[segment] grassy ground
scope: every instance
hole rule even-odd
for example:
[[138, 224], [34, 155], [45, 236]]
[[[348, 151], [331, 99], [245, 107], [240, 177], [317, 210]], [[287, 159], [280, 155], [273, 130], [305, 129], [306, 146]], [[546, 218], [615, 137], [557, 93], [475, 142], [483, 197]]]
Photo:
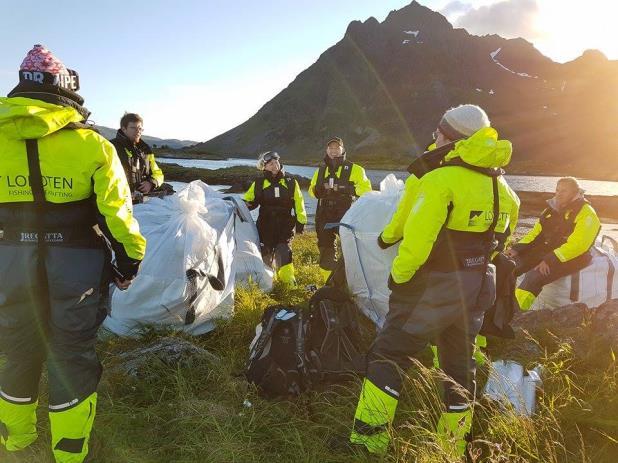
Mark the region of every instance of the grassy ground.
[[[360, 386], [358, 379], [317, 392], [308, 393], [293, 401], [265, 401], [244, 381], [243, 370], [248, 345], [263, 309], [272, 303], [304, 304], [308, 297], [303, 287], [319, 280], [314, 233], [297, 237], [294, 243], [294, 257], [300, 289], [290, 290], [278, 287], [269, 295], [253, 287], [238, 289], [234, 319], [222, 322], [213, 334], [189, 340], [221, 357], [219, 362], [197, 356], [189, 364], [174, 370], [153, 361], [144, 377], [135, 379], [113, 371], [119, 353], [150, 341], [159, 335], [150, 333], [140, 340], [113, 339], [98, 344], [105, 370], [99, 391], [99, 407], [88, 461], [105, 463], [204, 462], [414, 462], [448, 462], [436, 442], [433, 430], [441, 409], [437, 373], [418, 364], [409, 374], [392, 433], [394, 444], [390, 455], [381, 459], [341, 445], [349, 431]], [[474, 427], [477, 461], [498, 462], [573, 462], [610, 463], [618, 461], [618, 379], [616, 359], [610, 347], [595, 342], [588, 327], [584, 326], [568, 340], [546, 334], [537, 340], [543, 353], [539, 358], [526, 358], [530, 364], [541, 363], [544, 367], [545, 393], [541, 396], [538, 414], [533, 419], [519, 417], [480, 400], [476, 406]], [[0, 449], [0, 462], [52, 462], [44, 394], [39, 411], [40, 439], [31, 448], [19, 454], [10, 455]], [[505, 345], [497, 343], [493, 351], [497, 352]], [[479, 381], [481, 386], [485, 373], [482, 368]], [[422, 361], [429, 366], [428, 356], [424, 355]]]

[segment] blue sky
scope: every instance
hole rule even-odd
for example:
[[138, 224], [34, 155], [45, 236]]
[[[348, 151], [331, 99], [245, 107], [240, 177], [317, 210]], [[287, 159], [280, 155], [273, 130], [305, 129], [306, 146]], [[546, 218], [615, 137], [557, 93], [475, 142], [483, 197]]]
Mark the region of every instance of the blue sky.
[[[314, 0], [308, 3], [296, 0], [226, 1], [177, 0], [81, 2], [57, 0], [52, 2], [16, 2], [12, 0], [0, 0], [3, 26], [0, 32], [0, 93], [5, 94], [16, 84], [18, 65], [34, 43], [43, 43], [69, 67], [79, 71], [83, 96], [95, 122], [115, 128], [124, 110], [138, 112], [144, 116], [146, 133], [157, 136], [206, 140], [244, 121], [292, 81], [297, 74], [315, 62], [321, 53], [341, 39], [350, 21], [373, 16], [382, 21], [390, 11], [407, 5], [407, 0]], [[437, 10], [448, 7], [449, 19], [456, 23], [460, 20], [477, 33], [502, 32], [491, 28], [493, 23], [507, 35], [521, 35], [542, 41], [548, 38], [535, 33], [530, 20], [522, 18], [520, 30], [506, 30], [496, 18], [495, 12], [487, 10], [496, 0], [451, 1], [447, 0], [421, 0], [423, 4]], [[540, 49], [556, 60], [572, 59], [588, 46], [583, 40], [570, 50], [547, 46]], [[528, 14], [540, 4], [554, 3], [559, 0], [503, 0]], [[493, 20], [486, 20], [488, 12]]]

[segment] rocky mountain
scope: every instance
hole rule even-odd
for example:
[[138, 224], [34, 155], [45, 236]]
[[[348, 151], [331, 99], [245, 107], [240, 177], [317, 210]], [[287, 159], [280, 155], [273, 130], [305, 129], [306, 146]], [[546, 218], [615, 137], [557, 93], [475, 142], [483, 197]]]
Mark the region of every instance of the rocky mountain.
[[353, 159], [404, 165], [431, 141], [431, 134], [444, 110], [461, 103], [475, 103], [485, 108], [502, 137], [513, 140], [515, 149], [511, 170], [532, 173], [566, 173], [594, 178], [618, 178], [618, 139], [612, 135], [618, 116], [618, 61], [610, 61], [598, 51], [588, 51], [572, 62], [559, 64], [546, 57], [524, 39], [505, 39], [497, 35], [475, 36], [452, 26], [446, 18], [414, 1], [404, 8], [394, 11], [381, 23], [374, 18], [350, 23], [342, 40], [323, 53], [315, 63], [296, 77], [293, 82], [244, 123], [206, 142], [193, 146], [192, 151], [227, 155], [254, 156], [261, 150], [276, 149], [288, 160], [321, 159], [325, 140], [332, 135], [342, 136]]
[[[142, 137], [146, 143], [147, 143], [152, 147], [159, 147], [166, 146], [173, 149], [179, 149], [195, 145], [197, 142], [188, 140], [168, 139], [163, 139], [156, 137], [146, 135]], [[102, 126], [95, 126], [99, 132], [106, 138], [110, 140], [116, 136], [117, 129], [113, 129], [108, 127]]]

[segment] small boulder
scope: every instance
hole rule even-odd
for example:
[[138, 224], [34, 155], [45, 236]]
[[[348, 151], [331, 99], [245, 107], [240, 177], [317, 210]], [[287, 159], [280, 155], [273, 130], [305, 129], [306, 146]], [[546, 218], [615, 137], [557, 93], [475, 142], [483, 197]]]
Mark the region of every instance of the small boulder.
[[147, 375], [148, 367], [153, 362], [160, 362], [172, 368], [191, 366], [192, 362], [198, 359], [204, 359], [217, 362], [220, 360], [217, 356], [198, 346], [184, 339], [177, 337], [162, 337], [146, 347], [140, 347], [136, 349], [123, 353], [119, 355], [119, 362], [116, 369], [130, 376], [137, 377], [141, 377]]

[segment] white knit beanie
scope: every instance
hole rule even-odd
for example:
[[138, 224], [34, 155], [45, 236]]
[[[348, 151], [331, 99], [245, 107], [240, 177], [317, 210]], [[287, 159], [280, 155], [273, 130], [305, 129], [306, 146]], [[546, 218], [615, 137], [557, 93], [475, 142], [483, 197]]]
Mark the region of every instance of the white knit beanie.
[[483, 109], [476, 105], [469, 104], [465, 104], [447, 110], [441, 120], [438, 126], [439, 130], [449, 139], [453, 141], [463, 138], [469, 137], [482, 128], [490, 127], [490, 121], [487, 115]]

